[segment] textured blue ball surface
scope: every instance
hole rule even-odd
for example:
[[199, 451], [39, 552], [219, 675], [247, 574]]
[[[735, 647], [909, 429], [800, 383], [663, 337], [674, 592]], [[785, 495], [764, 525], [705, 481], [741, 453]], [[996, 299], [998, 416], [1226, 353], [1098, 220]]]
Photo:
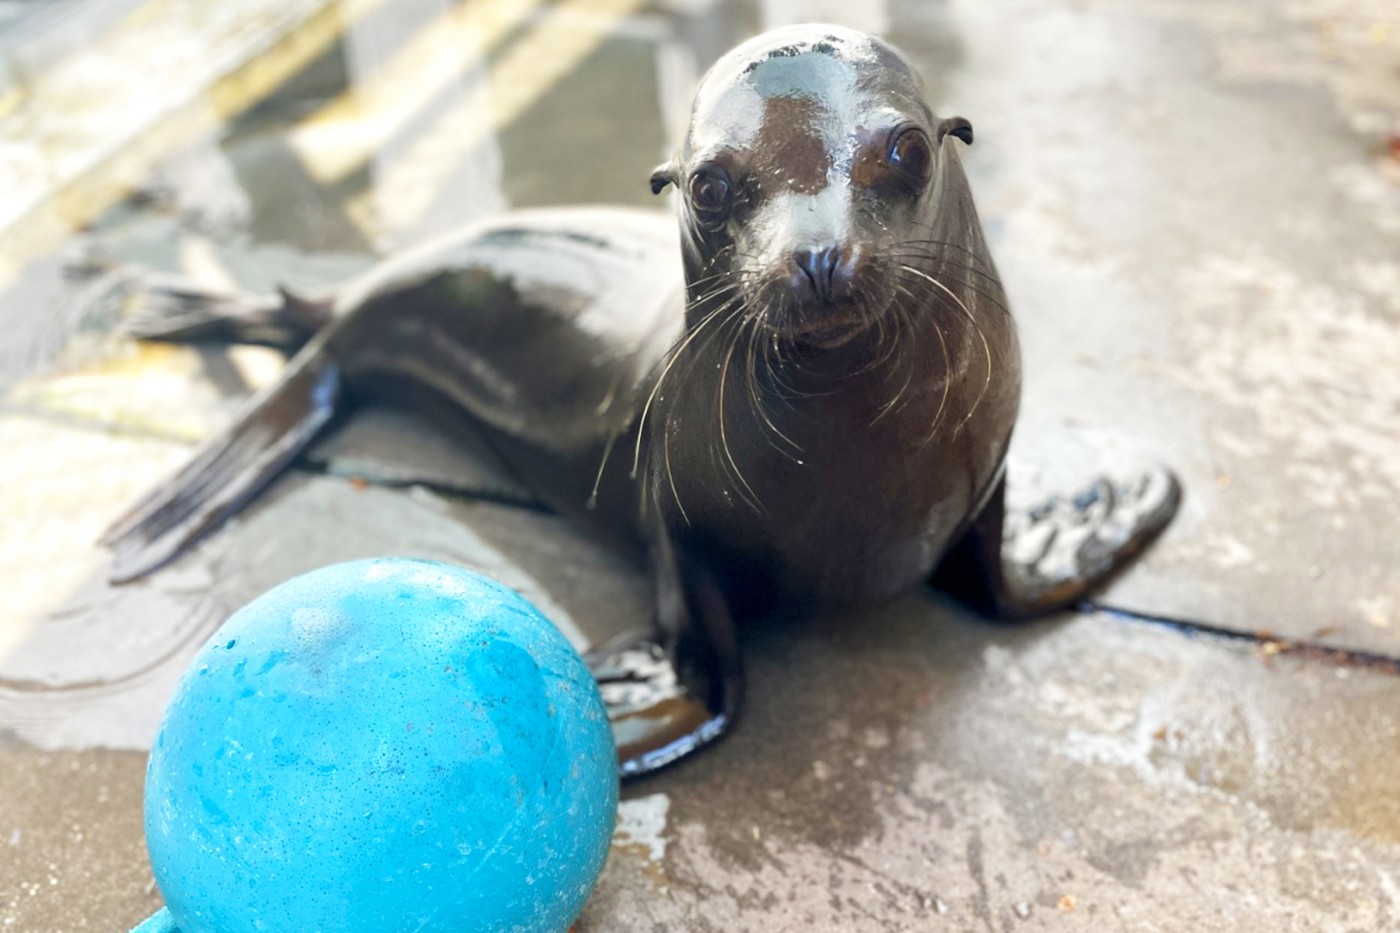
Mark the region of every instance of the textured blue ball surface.
[[559, 931], [576, 918], [603, 867], [617, 810], [617, 765], [606, 714], [589, 671], [565, 638], [523, 597], [479, 575], [444, 564], [394, 559], [341, 564], [306, 574], [269, 591], [231, 617], [185, 672], [149, 758], [145, 802], [146, 836], [155, 876], [181, 933], [413, 931]]

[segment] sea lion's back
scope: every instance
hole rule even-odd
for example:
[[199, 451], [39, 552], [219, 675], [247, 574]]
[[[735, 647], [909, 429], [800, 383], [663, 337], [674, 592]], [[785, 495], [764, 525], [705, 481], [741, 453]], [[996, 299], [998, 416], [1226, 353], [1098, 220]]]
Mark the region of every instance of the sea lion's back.
[[684, 327], [683, 281], [674, 220], [658, 213], [615, 208], [585, 207], [510, 212], [418, 247], [349, 285], [338, 297], [332, 352], [352, 378], [382, 373], [426, 383], [509, 437], [558, 449], [589, 446], [623, 429], [636, 414], [636, 395]]

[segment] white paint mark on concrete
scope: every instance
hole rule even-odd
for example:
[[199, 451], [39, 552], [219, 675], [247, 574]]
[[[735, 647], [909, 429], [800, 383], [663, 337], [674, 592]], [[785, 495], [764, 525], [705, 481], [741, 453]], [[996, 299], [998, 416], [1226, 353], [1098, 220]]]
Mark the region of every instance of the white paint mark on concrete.
[[614, 840], [615, 845], [644, 849], [651, 861], [660, 862], [665, 855], [667, 843], [665, 832], [670, 804], [669, 797], [664, 793], [655, 793], [647, 796], [624, 801], [619, 804]]
[[1376, 596], [1358, 599], [1355, 604], [1368, 624], [1379, 629], [1386, 629], [1390, 628], [1396, 614], [1394, 605], [1388, 596]]
[[1236, 569], [1249, 566], [1255, 563], [1256, 557], [1252, 549], [1237, 537], [1226, 533], [1222, 533], [1213, 536], [1210, 542], [1211, 555], [1216, 566], [1222, 569]]

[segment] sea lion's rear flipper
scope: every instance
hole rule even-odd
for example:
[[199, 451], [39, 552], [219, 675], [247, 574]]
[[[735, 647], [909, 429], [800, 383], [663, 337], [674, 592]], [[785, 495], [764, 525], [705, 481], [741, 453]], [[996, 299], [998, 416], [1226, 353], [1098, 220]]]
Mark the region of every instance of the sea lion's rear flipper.
[[342, 390], [338, 367], [312, 346], [292, 361], [279, 381], [250, 400], [228, 430], [206, 442], [177, 474], [144, 498], [108, 528], [101, 541], [114, 551], [109, 577], [115, 583], [126, 582], [156, 570], [239, 509], [291, 461], [331, 419]]
[[651, 635], [600, 649], [587, 658], [608, 710], [618, 752], [622, 778], [640, 777], [671, 764], [720, 738], [731, 729], [742, 701], [743, 679], [732, 619], [722, 593], [704, 568], [688, 566], [666, 541], [653, 549], [653, 570], [655, 575], [656, 629]]
[[235, 343], [267, 345], [292, 353], [300, 349], [331, 317], [330, 303], [310, 300], [281, 289], [275, 294], [229, 293], [211, 289], [179, 276], [150, 274], [143, 277], [136, 308], [122, 323], [122, 332], [138, 340], [185, 343]]
[[1028, 618], [1072, 606], [1141, 552], [1175, 516], [1182, 496], [1178, 480], [1167, 468], [1149, 469], [1126, 483], [1100, 478], [1076, 495], [1055, 497], [1028, 511], [1008, 512], [1004, 505], [1005, 479], [1001, 480], [978, 518], [935, 573], [934, 583], [979, 608], [1005, 618]]

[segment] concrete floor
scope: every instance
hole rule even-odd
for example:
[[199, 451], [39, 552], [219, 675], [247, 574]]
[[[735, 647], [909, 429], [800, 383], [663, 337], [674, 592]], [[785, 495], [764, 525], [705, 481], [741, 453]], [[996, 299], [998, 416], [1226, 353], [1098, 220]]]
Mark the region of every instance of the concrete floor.
[[[0, 926], [20, 930], [126, 929], [157, 907], [139, 821], [145, 750], [184, 662], [232, 609], [293, 573], [336, 560], [392, 552], [479, 566], [527, 593], [581, 645], [646, 614], [642, 578], [550, 516], [482, 501], [471, 492], [510, 496], [510, 484], [398, 412], [367, 412], [196, 554], [139, 585], [108, 588], [94, 536], [124, 502], [159, 479], [280, 364], [269, 352], [138, 348], [108, 337], [120, 272], [79, 280], [62, 273], [80, 255], [104, 267], [135, 262], [253, 286], [331, 283], [397, 246], [504, 206], [600, 201], [650, 205], [644, 181], [682, 122], [693, 80], [723, 50], [759, 28], [806, 19], [841, 20], [886, 34], [918, 60], [942, 109], [970, 117], [978, 134], [966, 163], [1022, 333], [1028, 376], [1011, 477], [1018, 500], [1074, 485], [1096, 468], [1165, 460], [1188, 487], [1184, 514], [1145, 559], [1082, 612], [1025, 628], [989, 625], [926, 591], [877, 612], [744, 633], [752, 693], [741, 726], [727, 742], [666, 774], [626, 788], [612, 858], [578, 930], [1398, 930], [1400, 917], [1400, 522], [1400, 143], [1400, 23], [1390, 0], [998, 0], [994, 2], [566, 2], [547, 9], [509, 0], [356, 0], [327, 20], [316, 3], [228, 2], [214, 19], [182, 0], [150, 0], [164, 33], [163, 42], [219, 43], [225, 57], [189, 65], [190, 92], [127, 122], [145, 129], [111, 153], [63, 125], [63, 102], [116, 68], [129, 88], [144, 80], [128, 33], [47, 66], [0, 113], [7, 166], [43, 166], [0, 211], [0, 287], [0, 637]], [[135, 104], [121, 95], [85, 105], [95, 113]], [[426, 474], [433, 488], [396, 485]]]

